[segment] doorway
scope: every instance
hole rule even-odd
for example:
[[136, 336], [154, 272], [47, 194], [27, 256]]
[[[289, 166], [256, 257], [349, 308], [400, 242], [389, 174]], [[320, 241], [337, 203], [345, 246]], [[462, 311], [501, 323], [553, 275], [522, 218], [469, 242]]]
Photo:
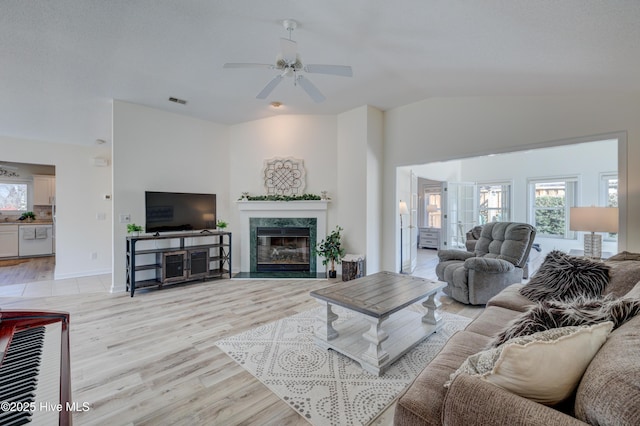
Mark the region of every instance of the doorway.
[[[583, 140], [579, 141], [560, 141], [553, 145], [509, 153], [495, 154], [436, 163], [399, 168], [398, 176], [399, 182], [408, 172], [400, 169], [408, 169], [424, 181], [442, 182], [443, 187], [441, 213], [441, 240], [438, 248], [464, 249], [464, 238], [466, 231], [486, 220], [509, 220], [527, 223], [535, 222], [535, 183], [541, 181], [574, 182], [575, 196], [571, 202], [578, 206], [608, 206], [611, 199], [611, 191], [616, 190], [616, 203], [620, 203], [620, 224], [624, 223], [624, 208], [626, 188], [625, 171], [618, 169], [626, 163], [618, 160], [626, 151], [626, 138], [621, 138]], [[568, 251], [582, 246], [582, 235], [568, 231], [564, 236], [538, 235], [535, 241], [541, 243], [545, 252], [555, 249]], [[617, 252], [618, 242], [617, 237], [607, 236], [608, 251]], [[419, 214], [419, 223], [428, 223], [429, 214], [425, 207]], [[488, 205], [488, 198], [495, 195], [501, 202], [500, 206]], [[492, 194], [490, 189], [501, 188], [500, 194]], [[482, 193], [483, 188], [489, 188], [489, 193]], [[618, 201], [617, 192], [621, 195]]]
[[[44, 257], [49, 257], [47, 264], [55, 264], [55, 235], [56, 201], [55, 166], [50, 165], [8, 162], [0, 162], [0, 260], [16, 259], [21, 261], [28, 259]], [[0, 276], [4, 273], [0, 269]]]

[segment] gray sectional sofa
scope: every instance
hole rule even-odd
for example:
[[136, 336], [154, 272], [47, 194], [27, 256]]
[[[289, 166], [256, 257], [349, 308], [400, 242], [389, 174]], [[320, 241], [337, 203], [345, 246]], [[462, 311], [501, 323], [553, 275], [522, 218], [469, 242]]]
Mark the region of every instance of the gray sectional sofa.
[[[588, 366], [571, 398], [556, 406], [548, 406], [517, 395], [469, 374], [459, 374], [446, 389], [444, 385], [468, 357], [483, 350], [508, 323], [529, 309], [533, 303], [518, 292], [524, 284], [513, 284], [491, 299], [482, 314], [461, 331], [454, 335], [397, 400], [394, 425], [541, 425], [640, 425], [640, 315], [635, 316], [611, 332]], [[609, 282], [603, 293], [626, 299], [640, 299], [640, 258], [636, 255], [622, 253], [616, 260], [605, 262], [612, 267]]]

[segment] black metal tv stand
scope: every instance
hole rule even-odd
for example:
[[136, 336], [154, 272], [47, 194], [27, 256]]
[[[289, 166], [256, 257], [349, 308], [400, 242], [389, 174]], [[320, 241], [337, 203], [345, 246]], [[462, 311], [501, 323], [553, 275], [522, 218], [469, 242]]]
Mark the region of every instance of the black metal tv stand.
[[214, 231], [209, 231], [204, 233], [194, 232], [132, 236], [126, 236], [126, 287], [132, 298], [136, 289], [154, 286], [161, 288], [166, 284], [171, 284], [199, 280], [205, 281], [216, 278], [222, 278], [227, 274], [231, 279], [232, 267], [232, 232]]

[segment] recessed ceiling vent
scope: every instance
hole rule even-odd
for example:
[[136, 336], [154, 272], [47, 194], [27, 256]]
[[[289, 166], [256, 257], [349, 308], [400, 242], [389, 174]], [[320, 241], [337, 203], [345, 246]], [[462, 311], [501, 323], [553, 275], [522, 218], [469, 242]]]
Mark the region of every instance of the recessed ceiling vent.
[[188, 102], [185, 100], [173, 97], [171, 97], [170, 96], [169, 101], [183, 105], [184, 105]]

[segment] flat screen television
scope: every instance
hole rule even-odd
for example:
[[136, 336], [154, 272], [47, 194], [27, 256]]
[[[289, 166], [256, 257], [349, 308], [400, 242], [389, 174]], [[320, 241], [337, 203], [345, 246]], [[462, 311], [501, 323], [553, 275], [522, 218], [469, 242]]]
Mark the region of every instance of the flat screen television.
[[145, 191], [145, 231], [149, 233], [180, 231], [190, 231], [216, 229], [216, 194], [185, 193]]

